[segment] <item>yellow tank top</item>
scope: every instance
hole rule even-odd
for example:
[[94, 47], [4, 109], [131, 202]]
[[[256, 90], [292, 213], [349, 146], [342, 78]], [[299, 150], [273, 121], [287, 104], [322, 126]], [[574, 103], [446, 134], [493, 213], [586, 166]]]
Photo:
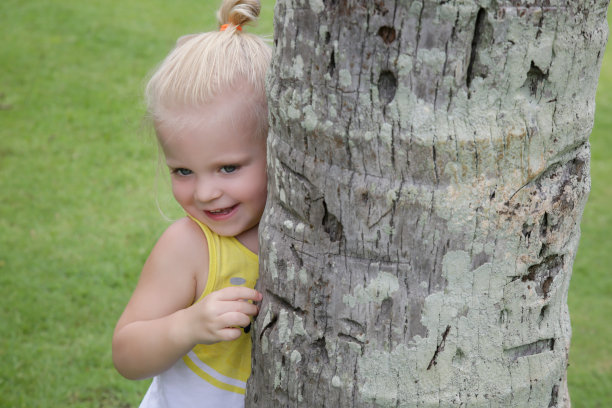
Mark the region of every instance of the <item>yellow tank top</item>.
[[[214, 386], [227, 391], [244, 394], [245, 390], [241, 383], [246, 383], [251, 371], [251, 336], [248, 330], [243, 330], [242, 334], [238, 339], [228, 342], [221, 342], [211, 345], [198, 345], [193, 348], [192, 352], [183, 357], [183, 361], [193, 372]], [[204, 291], [196, 303], [212, 292], [230, 286], [242, 286], [254, 288], [258, 277], [258, 256], [247, 248], [234, 237], [219, 236], [197, 220], [191, 217], [200, 227], [204, 233], [208, 242], [209, 258], [209, 267], [207, 283]], [[200, 362], [193, 361], [194, 354]], [[208, 371], [206, 367], [210, 368], [213, 372]], [[233, 379], [238, 381], [227, 381]]]
[[[231, 342], [222, 342], [211, 345], [198, 345], [171, 367], [155, 377], [141, 403], [140, 408], [244, 408], [244, 398], [246, 383], [251, 371], [251, 333], [243, 333], [241, 337]], [[206, 236], [210, 260], [206, 288], [196, 303], [210, 293], [228, 286], [245, 286], [253, 288], [258, 277], [258, 257], [234, 237], [222, 237], [213, 232], [207, 227], [194, 219]]]

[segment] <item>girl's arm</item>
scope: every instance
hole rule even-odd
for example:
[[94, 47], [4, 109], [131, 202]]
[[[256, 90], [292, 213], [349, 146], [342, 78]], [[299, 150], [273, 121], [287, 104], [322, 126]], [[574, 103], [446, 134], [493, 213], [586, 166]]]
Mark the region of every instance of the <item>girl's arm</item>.
[[134, 379], [150, 377], [167, 369], [197, 344], [209, 344], [239, 338], [241, 329], [236, 327], [249, 325], [251, 316], [257, 315], [257, 306], [241, 300], [261, 301], [261, 295], [253, 289], [242, 287], [229, 287], [210, 294], [196, 304], [192, 304], [203, 290], [207, 279], [209, 259], [205, 236], [192, 220], [185, 218], [176, 222], [164, 232], [153, 249], [143, 268], [139, 282], [115, 329], [113, 340], [113, 361], [118, 371], [127, 378]]

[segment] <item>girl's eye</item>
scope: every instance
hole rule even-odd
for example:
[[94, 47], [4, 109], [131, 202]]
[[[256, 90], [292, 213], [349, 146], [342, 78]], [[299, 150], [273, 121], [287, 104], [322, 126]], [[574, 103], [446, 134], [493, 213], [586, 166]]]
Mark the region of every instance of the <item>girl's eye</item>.
[[227, 165], [221, 167], [221, 172], [227, 174], [229, 174], [235, 172], [238, 168], [238, 166], [234, 165]]
[[182, 168], [178, 168], [174, 170], [174, 174], [175, 173], [181, 176], [187, 176], [193, 173], [192, 172], [192, 171], [188, 169]]

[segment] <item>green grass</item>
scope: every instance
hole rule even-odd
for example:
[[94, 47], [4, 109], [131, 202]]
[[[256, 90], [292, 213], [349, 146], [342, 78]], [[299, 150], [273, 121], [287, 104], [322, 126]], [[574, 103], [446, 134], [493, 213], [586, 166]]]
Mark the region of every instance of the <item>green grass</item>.
[[[112, 366], [110, 344], [113, 327], [134, 286], [148, 251], [167, 224], [156, 209], [158, 195], [166, 212], [176, 211], [163, 184], [156, 188], [157, 149], [152, 135], [141, 125], [143, 77], [163, 58], [180, 34], [215, 29], [216, 2], [191, 1], [47, 0], [3, 0], [0, 4], [0, 138], [0, 398], [0, 407], [116, 407], [137, 406], [148, 382], [130, 382], [119, 376]], [[271, 34], [271, 2], [265, 5], [265, 23], [252, 31]]]
[[[112, 367], [110, 345], [113, 327], [130, 294], [149, 250], [167, 224], [156, 209], [157, 197], [166, 213], [179, 214], [163, 183], [156, 187], [157, 153], [153, 138], [139, 122], [144, 112], [141, 100], [143, 77], [162, 58], [180, 35], [214, 28], [215, 2], [184, 0], [165, 1], [73, 0], [3, 0], [0, 4], [0, 266], [0, 407], [120, 407], [137, 406], [148, 384], [122, 379]], [[611, 217], [612, 188], [608, 182], [612, 167], [612, 53], [608, 51], [599, 87], [596, 124], [593, 133], [592, 193], [584, 215], [582, 239], [569, 297], [574, 333], [571, 353], [570, 388], [575, 407], [612, 407], [612, 333], [608, 312], [612, 310], [612, 274], [607, 273], [612, 262]], [[252, 31], [271, 34], [272, 0], [266, 0], [262, 24]]]
[[[612, 407], [612, 275], [611, 271], [612, 259], [612, 186], [611, 182], [612, 166], [612, 41], [606, 51], [597, 91], [595, 125], [590, 139], [592, 151], [591, 173], [592, 187], [588, 202], [584, 212], [581, 224], [582, 235], [574, 266], [568, 301], [571, 315], [573, 333], [570, 354], [570, 366], [568, 370], [570, 394], [574, 408], [603, 408]], [[609, 24], [612, 19], [610, 14], [608, 18]]]

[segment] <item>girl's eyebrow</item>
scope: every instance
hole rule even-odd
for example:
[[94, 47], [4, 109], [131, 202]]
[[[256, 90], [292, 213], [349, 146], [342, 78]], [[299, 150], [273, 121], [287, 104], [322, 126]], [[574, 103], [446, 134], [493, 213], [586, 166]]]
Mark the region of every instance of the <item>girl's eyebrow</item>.
[[248, 154], [244, 154], [239, 154], [224, 156], [219, 157], [212, 162], [218, 165], [239, 164], [249, 160], [251, 156]]

